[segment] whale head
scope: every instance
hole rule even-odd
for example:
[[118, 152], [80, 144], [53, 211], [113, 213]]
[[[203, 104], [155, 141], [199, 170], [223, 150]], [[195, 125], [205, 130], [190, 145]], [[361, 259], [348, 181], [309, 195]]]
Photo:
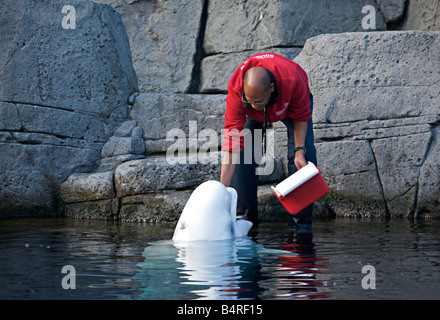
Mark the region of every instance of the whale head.
[[251, 221], [243, 220], [236, 220], [237, 196], [235, 189], [228, 187], [227, 189], [221, 182], [211, 180], [201, 184], [193, 191], [184, 208], [174, 231], [173, 240], [178, 241], [217, 240], [223, 240], [246, 236], [252, 225]]

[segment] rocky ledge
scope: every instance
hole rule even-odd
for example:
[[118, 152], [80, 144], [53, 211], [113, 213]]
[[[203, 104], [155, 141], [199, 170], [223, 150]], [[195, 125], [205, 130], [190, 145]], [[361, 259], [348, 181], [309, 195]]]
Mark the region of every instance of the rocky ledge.
[[[169, 164], [165, 156], [151, 156], [144, 159], [128, 161], [120, 165], [113, 171], [71, 175], [61, 186], [60, 190], [65, 206], [65, 213], [69, 216], [82, 219], [87, 218], [141, 222], [168, 222], [177, 220], [192, 191], [201, 183], [208, 179], [218, 179], [220, 172], [220, 166], [215, 163], [202, 164], [193, 162], [191, 158], [198, 158], [198, 155], [187, 155], [183, 159], [175, 158], [182, 163]], [[277, 201], [268, 185], [260, 187], [259, 195], [261, 203], [260, 216], [265, 220], [273, 220], [281, 217], [286, 214]], [[215, 153], [216, 158], [220, 161], [220, 153]]]

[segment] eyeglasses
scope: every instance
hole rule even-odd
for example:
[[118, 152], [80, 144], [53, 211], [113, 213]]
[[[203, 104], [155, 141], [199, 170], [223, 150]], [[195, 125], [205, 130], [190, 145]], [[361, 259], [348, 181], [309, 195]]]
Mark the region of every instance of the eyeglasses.
[[[244, 92], [243, 90], [242, 93], [242, 102], [248, 105], [265, 106], [266, 106], [270, 99], [270, 94], [269, 96], [269, 97], [265, 102], [253, 103], [248, 102], [245, 97]], [[270, 93], [270, 91], [268, 92]]]

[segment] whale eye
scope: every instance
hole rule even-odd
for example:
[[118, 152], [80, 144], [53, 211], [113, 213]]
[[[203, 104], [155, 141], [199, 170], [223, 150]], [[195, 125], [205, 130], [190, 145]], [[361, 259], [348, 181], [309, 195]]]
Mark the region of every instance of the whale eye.
[[180, 224], [180, 228], [178, 229], [182, 230], [186, 228], [186, 224], [187, 223], [183, 222]]

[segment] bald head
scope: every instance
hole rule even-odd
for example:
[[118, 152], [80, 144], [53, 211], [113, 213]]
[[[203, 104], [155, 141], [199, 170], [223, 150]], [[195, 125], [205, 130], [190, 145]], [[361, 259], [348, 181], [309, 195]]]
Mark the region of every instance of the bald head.
[[270, 74], [268, 70], [262, 67], [252, 67], [246, 71], [243, 80], [243, 93], [246, 100], [254, 109], [258, 111], [262, 110], [266, 106], [271, 94], [274, 90], [274, 85], [271, 81]]
[[248, 69], [245, 74], [243, 80], [243, 86], [246, 91], [246, 87], [256, 89], [267, 90], [269, 87], [271, 83], [270, 76], [268, 70], [262, 67], [253, 67], [249, 69]]

